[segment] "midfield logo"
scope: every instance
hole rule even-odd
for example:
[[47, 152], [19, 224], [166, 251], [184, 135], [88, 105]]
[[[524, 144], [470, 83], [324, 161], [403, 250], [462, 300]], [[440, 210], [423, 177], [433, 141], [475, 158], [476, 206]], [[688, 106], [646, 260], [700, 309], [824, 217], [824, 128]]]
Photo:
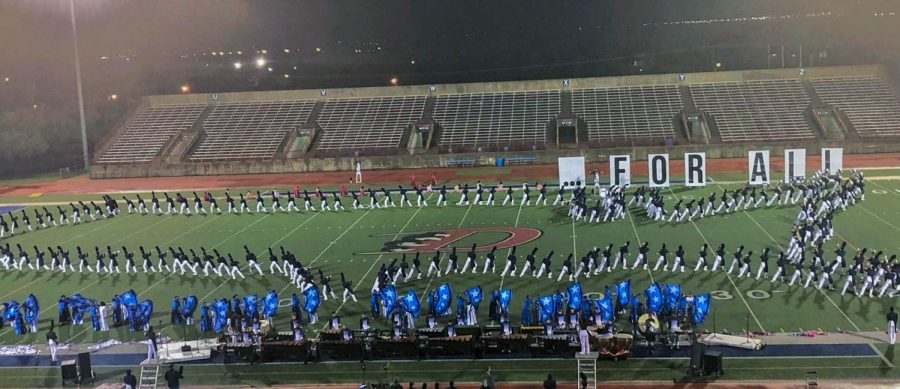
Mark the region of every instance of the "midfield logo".
[[[495, 245], [499, 251], [534, 241], [542, 235], [542, 231], [533, 228], [513, 227], [487, 227], [485, 228], [469, 228], [407, 233], [403, 234], [396, 240], [386, 242], [379, 252], [356, 253], [361, 254], [376, 255], [388, 253], [432, 253], [438, 250], [445, 252], [450, 252], [453, 246], [457, 246], [457, 252], [461, 255], [470, 250], [472, 241], [477, 243], [476, 252], [490, 251]], [[478, 235], [488, 233], [493, 236], [484, 241], [478, 239]], [[464, 239], [469, 240], [466, 247], [460, 246], [456, 243]], [[496, 237], [497, 233], [505, 234], [505, 237], [499, 239]], [[372, 236], [395, 236], [392, 234], [380, 234]]]

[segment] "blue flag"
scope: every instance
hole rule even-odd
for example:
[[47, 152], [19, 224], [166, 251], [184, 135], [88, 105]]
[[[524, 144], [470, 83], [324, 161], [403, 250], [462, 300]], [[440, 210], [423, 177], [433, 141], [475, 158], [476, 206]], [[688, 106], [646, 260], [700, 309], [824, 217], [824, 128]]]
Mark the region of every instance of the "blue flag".
[[258, 296], [254, 294], [252, 295], [248, 295], [244, 297], [243, 304], [243, 310], [244, 314], [247, 318], [251, 318], [258, 315]]
[[385, 313], [386, 311], [389, 316], [396, 304], [398, 298], [396, 288], [392, 285], [388, 285], [380, 290], [383, 305], [384, 303]]
[[263, 316], [268, 318], [269, 317], [274, 317], [277, 311], [279, 301], [277, 293], [273, 290], [266, 295], [264, 299]]
[[437, 288], [437, 300], [435, 303], [435, 308], [438, 316], [444, 316], [449, 315], [450, 311], [452, 292], [451, 288], [449, 284], [444, 284]]
[[468, 289], [466, 292], [466, 294], [469, 300], [473, 305], [476, 311], [477, 311], [480, 303], [483, 299], [483, 295], [482, 290], [479, 286]]
[[153, 310], [153, 304], [152, 300], [147, 299], [140, 303], [141, 323], [150, 323], [151, 321]]
[[703, 294], [695, 297], [694, 302], [695, 307], [694, 314], [694, 321], [696, 325], [702, 324], [706, 317], [710, 309], [710, 294]]
[[580, 308], [582, 299], [582, 288], [580, 283], [576, 282], [568, 287], [568, 308], [577, 310]]
[[647, 302], [647, 308], [648, 312], [659, 314], [661, 311], [664, 303], [662, 293], [658, 284], [654, 283], [649, 287], [645, 291]]
[[631, 300], [631, 280], [629, 279], [616, 284], [616, 288], [617, 292], [617, 297], [619, 304], [623, 307], [627, 307]]
[[511, 290], [500, 290], [499, 293], [499, 298], [501, 309], [504, 312], [508, 312], [509, 305], [511, 300], [512, 294]]
[[664, 289], [665, 305], [667, 312], [676, 313], [679, 301], [681, 300], [681, 286], [676, 284], [675, 285], [667, 284]]
[[215, 314], [214, 321], [214, 332], [222, 332], [227, 325], [227, 313], [229, 308], [228, 303], [225, 299], [221, 299], [214, 302], [212, 306]]
[[321, 303], [320, 298], [320, 294], [316, 286], [312, 286], [314, 287], [310, 287], [303, 292], [306, 300], [305, 304], [304, 309], [307, 313], [314, 314], [317, 310]]
[[181, 311], [182, 315], [186, 317], [190, 317], [194, 314], [197, 304], [197, 300], [196, 296], [192, 295], [184, 298], [184, 303]]
[[120, 295], [123, 304], [127, 306], [131, 305], [135, 305], [138, 304], [138, 300], [136, 295], [134, 291], [132, 290], [128, 290], [128, 291]]
[[554, 311], [554, 301], [553, 296], [543, 296], [539, 298], [540, 310], [540, 324], [545, 323], [553, 317]]
[[33, 294], [29, 294], [26, 299], [24, 303], [25, 311], [25, 319], [27, 323], [33, 324], [38, 322], [39, 317], [40, 313], [40, 309], [39, 304], [37, 298]]
[[611, 294], [605, 294], [603, 298], [599, 300], [595, 301], [595, 305], [599, 311], [602, 319], [604, 322], [613, 321], [615, 320], [615, 314], [614, 305]]
[[413, 315], [414, 318], [418, 318], [420, 313], [420, 306], [419, 301], [417, 295], [414, 290], [409, 290], [402, 300], [402, 302], [407, 312]]

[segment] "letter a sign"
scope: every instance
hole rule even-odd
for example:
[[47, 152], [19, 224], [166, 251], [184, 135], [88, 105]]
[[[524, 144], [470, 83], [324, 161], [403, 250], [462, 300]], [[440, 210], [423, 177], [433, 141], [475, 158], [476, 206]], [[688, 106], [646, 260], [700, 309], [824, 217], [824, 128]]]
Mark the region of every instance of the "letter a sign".
[[749, 176], [749, 185], [765, 185], [770, 183], [770, 150], [761, 150], [759, 151], [749, 151], [748, 154]]

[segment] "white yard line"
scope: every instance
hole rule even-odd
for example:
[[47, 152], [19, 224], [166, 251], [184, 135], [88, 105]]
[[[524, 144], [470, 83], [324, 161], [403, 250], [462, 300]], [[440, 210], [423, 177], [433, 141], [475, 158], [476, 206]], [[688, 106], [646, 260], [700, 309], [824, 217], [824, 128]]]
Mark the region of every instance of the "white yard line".
[[[195, 226], [181, 234], [166, 241], [161, 244], [163, 247], [183, 237], [216, 219], [214, 218], [209, 218], [209, 219]], [[154, 284], [149, 288], [137, 293], [138, 298], [141, 295], [154, 288], [171, 276], [175, 272], [170, 272], [164, 276], [161, 280]], [[89, 325], [80, 332], [70, 337], [71, 340], [93, 327]], [[236, 235], [232, 235], [232, 236], [212, 247], [213, 248], [217, 247], [226, 241], [230, 239]], [[239, 232], [245, 230], [265, 217], [263, 217], [252, 223]], [[94, 282], [88, 286], [95, 284], [101, 280], [106, 274], [104, 274]], [[220, 286], [225, 284], [223, 281]], [[85, 290], [87, 286], [86, 287], [81, 290]]]
[[[642, 243], [642, 242], [635, 225], [632, 214], [631, 215], [630, 209], [626, 206], [625, 208], [628, 215], [629, 220], [635, 235], [638, 241], [637, 243], [639, 247]], [[649, 264], [650, 263], [649, 258], [645, 258], [645, 262], [647, 263], [647, 272], [650, 277], [651, 283], [655, 283]]]
[[345, 235], [357, 224], [367, 215], [373, 210], [369, 209], [362, 215], [344, 231], [337, 237], [326, 246], [326, 248], [321, 251], [307, 266], [309, 268], [315, 263], [339, 240]]
[[857, 203], [854, 207], [858, 207], [867, 213], [871, 215], [877, 219], [893, 228], [895, 230], [900, 231], [900, 227], [897, 226], [884, 219], [883, 218], [867, 209], [867, 208], [863, 207], [861, 203]]
[[[520, 204], [516, 217], [514, 224], [514, 228], [516, 228], [517, 227], [519, 222], [522, 209], [524, 202], [520, 202]], [[505, 280], [505, 277], [501, 277], [501, 281], [498, 290], [502, 290], [503, 284]], [[507, 256], [511, 255], [512, 249], [511, 247], [508, 251]], [[574, 236], [574, 231], [573, 234]]]
[[[98, 278], [92, 282], [82, 287], [77, 293], [82, 293], [90, 287], [100, 282], [108, 273], [103, 273], [105, 274], [100, 274]], [[211, 219], [178, 236], [163, 244], [164, 245], [176, 239], [185, 235], [194, 229], [198, 228], [203, 225], [215, 219]], [[41, 311], [41, 314], [44, 314], [53, 309], [55, 307], [49, 303], [47, 308]], [[141, 229], [126, 236], [125, 238], [128, 238], [138, 233], [143, 231], [145, 229]], [[9, 330], [0, 333], [0, 337], [6, 334]]]
[[[729, 282], [730, 282], [737, 293], [736, 293], [741, 299], [750, 314], [760, 329], [761, 332], [766, 332], [763, 326], [747, 302], [742, 291], [738, 288], [736, 284], [728, 273], [726, 271], [726, 276]], [[707, 245], [712, 246], [712, 245], [705, 237], [702, 232], [693, 220], [689, 221], [694, 227], [697, 232]], [[674, 192], [670, 186], [669, 190], [675, 198], [677, 196]], [[715, 184], [721, 189], [722, 189], [721, 185]], [[764, 233], [766, 231], [763, 229]]]
[[[409, 225], [415, 217], [424, 207], [419, 207], [402, 227], [398, 231], [394, 236], [392, 240], [396, 240]], [[363, 282], [370, 273], [382, 258], [384, 254], [379, 254], [379, 255], [372, 263], [372, 264], [367, 271], [359, 280], [356, 286], [363, 285]], [[342, 301], [338, 308], [335, 310], [335, 314], [339, 313], [346, 302]], [[430, 199], [433, 194], [430, 194], [426, 200], [426, 201]]]

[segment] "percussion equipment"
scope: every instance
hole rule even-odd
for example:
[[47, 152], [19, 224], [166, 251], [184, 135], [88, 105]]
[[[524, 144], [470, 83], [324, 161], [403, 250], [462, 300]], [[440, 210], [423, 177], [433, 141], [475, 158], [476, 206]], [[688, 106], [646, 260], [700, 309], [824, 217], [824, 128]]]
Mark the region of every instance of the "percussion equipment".
[[617, 351], [629, 351], [633, 343], [633, 336], [629, 334], [620, 334], [622, 333], [614, 335], [615, 349]]
[[661, 326], [658, 318], [654, 315], [648, 314], [644, 314], [639, 317], [638, 322], [638, 328], [641, 333], [645, 335], [650, 334], [654, 335], [659, 333]]
[[610, 334], [601, 334], [592, 336], [592, 342], [597, 350], [601, 353], [610, 353], [615, 346], [614, 336]]

